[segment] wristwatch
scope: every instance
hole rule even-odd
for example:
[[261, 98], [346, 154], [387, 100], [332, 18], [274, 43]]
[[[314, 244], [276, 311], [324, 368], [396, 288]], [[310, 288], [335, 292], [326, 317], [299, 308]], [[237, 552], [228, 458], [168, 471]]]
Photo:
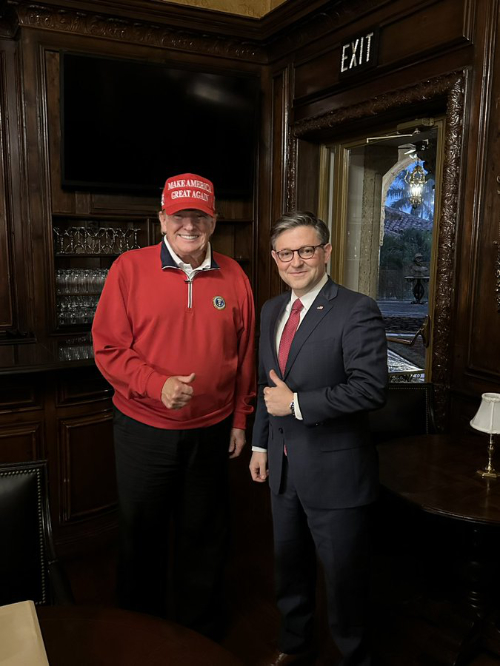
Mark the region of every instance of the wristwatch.
[[292, 401], [289, 406], [290, 408], [291, 414], [295, 419], [295, 408], [294, 401]]

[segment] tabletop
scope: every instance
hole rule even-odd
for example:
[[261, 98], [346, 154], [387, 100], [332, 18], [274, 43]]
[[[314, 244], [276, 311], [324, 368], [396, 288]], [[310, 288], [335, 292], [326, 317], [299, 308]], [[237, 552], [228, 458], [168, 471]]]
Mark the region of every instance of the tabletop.
[[98, 608], [83, 606], [46, 606], [37, 608], [37, 614], [50, 666], [138, 666], [166, 666], [242, 666], [240, 661], [220, 645], [188, 629], [174, 623], [147, 615], [130, 612], [115, 608]]
[[[427, 512], [477, 524], [500, 525], [500, 479], [485, 479], [475, 472], [486, 466], [488, 438], [470, 436], [458, 437], [450, 435], [423, 435], [392, 440], [378, 446], [380, 465], [380, 483], [389, 490]], [[496, 461], [493, 457], [493, 465], [500, 471], [500, 451]]]

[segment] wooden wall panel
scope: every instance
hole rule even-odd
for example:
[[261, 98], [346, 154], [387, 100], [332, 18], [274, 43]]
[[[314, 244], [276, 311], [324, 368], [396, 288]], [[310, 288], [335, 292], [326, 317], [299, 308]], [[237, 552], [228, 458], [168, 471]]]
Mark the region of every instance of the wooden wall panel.
[[57, 213], [76, 213], [76, 199], [72, 193], [63, 191], [60, 186], [61, 180], [61, 154], [60, 150], [61, 130], [60, 101], [60, 71], [59, 66], [60, 60], [58, 51], [48, 51], [45, 53], [46, 85], [48, 124], [48, 132], [47, 136], [49, 156], [51, 167], [51, 177], [50, 181], [52, 205], [52, 212]]
[[[476, 15], [477, 41], [474, 64], [475, 77], [471, 82], [471, 90], [469, 111], [471, 119], [468, 129], [468, 144], [466, 158], [467, 170], [463, 183], [464, 193], [461, 234], [457, 257], [457, 286], [454, 312], [453, 371], [451, 382], [451, 409], [467, 421], [473, 416], [479, 405], [481, 393], [489, 391], [500, 392], [500, 355], [498, 351], [498, 332], [500, 328], [500, 268], [498, 252], [500, 237], [500, 188], [497, 179], [500, 174], [500, 142], [498, 128], [498, 109], [500, 105], [500, 2], [496, 0], [483, 0]], [[454, 430], [459, 419], [450, 422]]]
[[342, 88], [359, 85], [364, 80], [361, 74], [350, 79], [340, 79], [342, 44], [372, 28], [380, 28], [377, 67], [364, 77], [372, 79], [392, 68], [415, 63], [435, 55], [437, 51], [442, 51], [458, 45], [467, 45], [470, 38], [468, 15], [468, 3], [464, 0], [438, 0], [424, 5], [400, 3], [400, 11], [395, 6], [391, 15], [387, 17], [387, 8], [374, 11], [372, 16], [363, 18], [359, 25], [351, 24], [347, 27], [340, 24], [337, 30], [326, 37], [319, 37], [315, 53], [309, 48], [303, 50], [307, 56], [298, 51], [294, 54], [295, 70], [295, 83], [294, 96], [295, 100], [308, 96], [319, 95], [324, 91], [338, 85]]
[[111, 411], [59, 419], [59, 461], [61, 472], [59, 481], [60, 485], [60, 519], [62, 525], [85, 519], [90, 519], [95, 515], [112, 510], [116, 503], [116, 489]]
[[[373, 101], [382, 95], [400, 94], [403, 90], [411, 88], [420, 83], [424, 85], [426, 81], [447, 73], [462, 71], [470, 67], [474, 53], [474, 49], [470, 44], [465, 47], [445, 52], [434, 59], [429, 59], [415, 64], [407, 63], [405, 67], [397, 68], [390, 68], [384, 71], [368, 73], [363, 78], [359, 77], [349, 85], [338, 85], [311, 96], [294, 100], [293, 116], [296, 121], [305, 121], [327, 113], [334, 113]], [[421, 108], [415, 108], [415, 114], [425, 113]], [[377, 118], [372, 118], [371, 123], [375, 122]]]
[[26, 212], [26, 202], [23, 198], [24, 191], [22, 174], [24, 173], [25, 155], [23, 149], [23, 130], [21, 108], [20, 78], [17, 43], [7, 40], [0, 40], [0, 341], [14, 341], [31, 339], [34, 328], [34, 310], [32, 306], [33, 272], [29, 259], [31, 252], [30, 222]]
[[107, 400], [113, 395], [113, 390], [96, 368], [91, 366], [86, 368], [79, 368], [77, 371], [73, 370], [66, 370], [59, 373], [57, 379], [56, 406], [60, 407], [70, 405], [78, 405], [91, 402], [94, 403], [98, 400]]
[[294, 97], [299, 99], [303, 97], [309, 96], [331, 87], [338, 83], [339, 72], [340, 68], [340, 49], [337, 43], [336, 47], [314, 58], [312, 58], [303, 63], [296, 65], [294, 71], [294, 79], [295, 83], [294, 92]]
[[0, 413], [9, 413], [37, 409], [42, 409], [44, 402], [43, 392], [45, 388], [44, 376], [35, 376], [28, 374], [22, 374], [17, 376], [3, 376], [0, 380]]
[[259, 263], [268, 280], [260, 285], [259, 296], [259, 303], [260, 307], [269, 297], [280, 293], [284, 288], [271, 253], [271, 231], [274, 224], [287, 209], [287, 194], [286, 167], [289, 162], [292, 144], [290, 139], [289, 126], [289, 115], [291, 91], [291, 67], [273, 73], [271, 84], [271, 95], [272, 105], [270, 111], [272, 118], [272, 161], [270, 165], [271, 200], [270, 213], [269, 217], [263, 219], [263, 223], [259, 225], [260, 249]]
[[[468, 347], [468, 367], [470, 372], [483, 375], [486, 381], [500, 386], [500, 353], [499, 349], [500, 329], [500, 134], [498, 124], [498, 112], [500, 108], [500, 50], [498, 46], [485, 72], [489, 86], [487, 103], [485, 110], [488, 114], [488, 122], [484, 129], [484, 161], [483, 186], [475, 240], [476, 246], [476, 255], [470, 323], [470, 335]], [[491, 44], [497, 43], [500, 36], [500, 17], [497, 10], [496, 23], [492, 20], [491, 29]]]
[[10, 234], [8, 228], [8, 214], [6, 206], [7, 199], [6, 178], [6, 161], [8, 157], [7, 138], [5, 131], [8, 115], [5, 101], [7, 92], [5, 86], [7, 79], [6, 71], [5, 54], [0, 51], [0, 187], [4, 194], [0, 198], [0, 322], [0, 331], [13, 328], [14, 322], [13, 283], [11, 279], [12, 272], [10, 245]]
[[29, 422], [20, 424], [3, 425], [0, 431], [0, 460], [2, 463], [25, 462], [44, 458], [43, 433], [43, 426], [41, 422]]
[[320, 168], [320, 144], [297, 139], [297, 183], [301, 183], [297, 193], [296, 205], [299, 210], [309, 210], [316, 212], [319, 198]]
[[398, 63], [406, 61], [415, 61], [430, 53], [433, 55], [437, 52], [458, 44], [467, 42], [470, 38], [469, 25], [467, 19], [468, 3], [463, 0], [441, 0], [426, 6], [422, 4], [414, 4], [414, 11], [383, 26], [380, 41], [380, 55], [379, 64], [386, 67]]

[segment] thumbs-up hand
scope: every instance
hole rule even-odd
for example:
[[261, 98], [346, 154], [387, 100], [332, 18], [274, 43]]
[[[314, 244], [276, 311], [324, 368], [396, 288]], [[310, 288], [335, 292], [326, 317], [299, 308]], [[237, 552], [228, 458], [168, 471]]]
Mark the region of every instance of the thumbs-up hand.
[[185, 406], [192, 398], [194, 390], [191, 385], [196, 376], [194, 372], [186, 376], [172, 376], [167, 379], [163, 387], [161, 395], [161, 400], [168, 409], [178, 410]]
[[269, 374], [270, 381], [275, 385], [274, 387], [270, 386], [265, 388], [263, 392], [265, 402], [268, 413], [274, 416], [285, 416], [291, 414], [290, 404], [293, 400], [293, 393], [288, 387], [278, 376], [274, 370], [271, 370]]

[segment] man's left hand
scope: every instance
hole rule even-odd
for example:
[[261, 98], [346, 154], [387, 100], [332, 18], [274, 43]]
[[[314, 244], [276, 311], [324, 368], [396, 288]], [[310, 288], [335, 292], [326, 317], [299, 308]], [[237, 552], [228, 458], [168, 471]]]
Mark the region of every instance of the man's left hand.
[[236, 428], [232, 428], [230, 437], [229, 454], [229, 458], [235, 458], [239, 456], [246, 442], [245, 435], [245, 430], [240, 429]]
[[285, 416], [291, 414], [290, 404], [293, 400], [294, 394], [283, 381], [279, 378], [274, 370], [271, 370], [269, 375], [270, 379], [275, 385], [274, 387], [266, 387], [263, 392], [265, 402], [268, 413], [274, 416]]

